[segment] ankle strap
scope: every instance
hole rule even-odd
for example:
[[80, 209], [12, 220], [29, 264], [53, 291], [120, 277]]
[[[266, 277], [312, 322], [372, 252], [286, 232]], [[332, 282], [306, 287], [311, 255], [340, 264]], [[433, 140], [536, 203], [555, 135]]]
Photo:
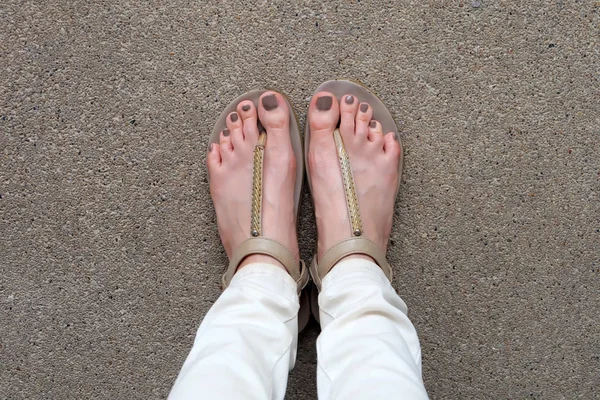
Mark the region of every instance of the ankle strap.
[[227, 287], [238, 268], [240, 263], [248, 256], [255, 254], [267, 255], [274, 258], [282, 264], [297, 284], [299, 294], [308, 281], [309, 275], [307, 269], [302, 261], [298, 261], [290, 251], [282, 244], [276, 241], [262, 237], [257, 238], [251, 238], [246, 240], [235, 250], [232, 256], [227, 270], [222, 279], [223, 285], [223, 289]]
[[372, 258], [375, 262], [383, 271], [390, 281], [392, 280], [392, 269], [386, 259], [386, 254], [374, 243], [370, 239], [362, 238], [350, 238], [339, 243], [330, 248], [318, 262], [316, 255], [310, 268], [313, 279], [318, 288], [321, 288], [322, 280], [329, 271], [342, 259], [350, 255], [361, 254]]

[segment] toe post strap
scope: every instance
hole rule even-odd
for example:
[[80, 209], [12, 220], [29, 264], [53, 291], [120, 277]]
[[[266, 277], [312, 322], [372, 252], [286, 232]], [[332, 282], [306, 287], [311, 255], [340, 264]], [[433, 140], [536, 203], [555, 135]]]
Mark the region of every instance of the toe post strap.
[[274, 258], [284, 266], [297, 285], [298, 295], [306, 285], [309, 277], [307, 268], [302, 260], [298, 261], [294, 255], [282, 244], [276, 241], [262, 237], [257, 238], [251, 238], [242, 243], [235, 251], [232, 256], [227, 270], [222, 279], [223, 287], [227, 287], [242, 261], [248, 256], [257, 254], [266, 255]]
[[350, 238], [331, 247], [323, 256], [319, 261], [315, 255], [310, 267], [310, 271], [313, 279], [319, 290], [321, 287], [322, 279], [339, 261], [348, 256], [353, 255], [364, 255], [372, 258], [377, 265], [381, 268], [388, 279], [392, 281], [392, 269], [387, 261], [385, 252], [380, 249], [377, 245], [370, 240], [365, 238]]

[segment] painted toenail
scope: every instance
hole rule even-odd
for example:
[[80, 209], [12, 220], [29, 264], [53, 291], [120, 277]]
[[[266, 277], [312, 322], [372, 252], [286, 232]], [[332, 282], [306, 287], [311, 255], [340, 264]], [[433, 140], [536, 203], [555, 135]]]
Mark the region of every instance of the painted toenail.
[[332, 97], [330, 96], [323, 96], [318, 98], [316, 102], [316, 106], [317, 110], [322, 111], [327, 111], [331, 109], [332, 103]]
[[399, 134], [396, 132], [394, 132], [393, 135], [394, 138], [397, 142], [399, 139]]
[[245, 111], [249, 111], [250, 109], [250, 105], [246, 104], [242, 106], [242, 110]]
[[369, 126], [372, 128], [376, 128], [377, 124], [378, 123], [374, 120], [371, 120]]
[[212, 151], [213, 146], [212, 142], [209, 146], [209, 152]]
[[364, 113], [368, 111], [369, 105], [365, 103], [362, 103], [360, 107], [360, 111]]
[[[226, 127], [223, 131], [223, 135], [226, 137], [228, 137], [230, 133], [228, 129]], [[237, 117], [236, 118], [237, 120]]]
[[345, 98], [345, 102], [348, 104], [352, 104], [354, 101], [354, 96], [353, 96], [350, 95]]
[[237, 113], [235, 112], [230, 115], [230, 118], [232, 122], [236, 122], [238, 119], [239, 118]]
[[262, 98], [262, 104], [264, 108], [268, 111], [272, 110], [278, 107], [278, 103], [277, 99], [275, 95], [271, 94], [266, 96]]

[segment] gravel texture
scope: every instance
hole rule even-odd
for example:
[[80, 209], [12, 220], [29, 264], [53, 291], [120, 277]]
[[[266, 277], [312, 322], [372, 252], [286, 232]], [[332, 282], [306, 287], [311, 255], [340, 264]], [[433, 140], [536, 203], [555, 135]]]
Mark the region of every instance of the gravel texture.
[[[207, 140], [215, 119], [230, 100], [251, 88], [275, 88], [290, 96], [303, 124], [311, 92], [324, 80], [339, 77], [358, 79], [378, 93], [400, 122], [405, 149], [405, 169], [389, 253], [396, 274], [394, 285], [407, 303], [422, 342], [424, 379], [432, 399], [600, 399], [600, 2], [593, 0], [523, 1], [503, 0], [339, 1], [166, 1], [4, 0], [0, 10], [0, 399], [158, 399], [166, 396], [193, 341], [197, 325], [220, 293], [220, 276], [227, 262], [218, 238], [204, 164]], [[301, 336], [298, 362], [289, 379], [287, 399], [316, 399], [316, 325]], [[305, 190], [299, 229], [303, 258], [309, 260], [315, 247], [315, 230], [310, 197]]]

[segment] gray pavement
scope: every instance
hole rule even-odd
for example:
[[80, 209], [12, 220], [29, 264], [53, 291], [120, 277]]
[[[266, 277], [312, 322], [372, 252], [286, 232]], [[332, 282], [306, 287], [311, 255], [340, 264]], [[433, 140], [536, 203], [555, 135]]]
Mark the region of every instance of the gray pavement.
[[[322, 3], [313, 1], [209, 2], [178, 0], [127, 1], [7, 1], [0, 6], [0, 399], [164, 399], [192, 343], [197, 325], [220, 293], [219, 278], [227, 262], [218, 238], [204, 164], [207, 139], [217, 115], [232, 98], [252, 88], [276, 88], [290, 96], [303, 122], [311, 92], [324, 80], [339, 77], [357, 78], [378, 93], [400, 121], [405, 149], [405, 169], [389, 253], [396, 274], [394, 285], [405, 300], [422, 342], [424, 379], [432, 399], [600, 399], [600, 83], [600, 3], [592, 0], [522, 1], [497, 0], [346, 1]], [[287, 399], [315, 399], [317, 328], [313, 325], [300, 339], [298, 362], [289, 379]], [[300, 222], [301, 252], [308, 261], [316, 245], [311, 200], [305, 191]]]

